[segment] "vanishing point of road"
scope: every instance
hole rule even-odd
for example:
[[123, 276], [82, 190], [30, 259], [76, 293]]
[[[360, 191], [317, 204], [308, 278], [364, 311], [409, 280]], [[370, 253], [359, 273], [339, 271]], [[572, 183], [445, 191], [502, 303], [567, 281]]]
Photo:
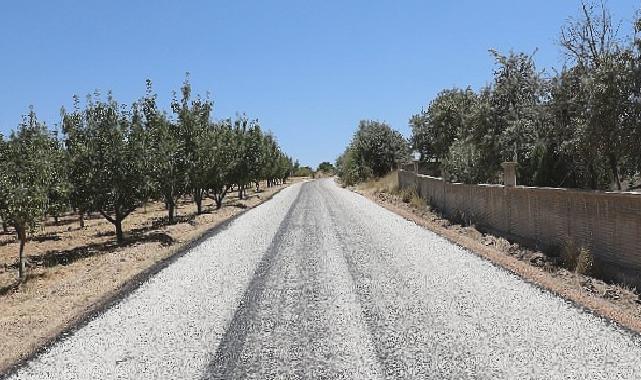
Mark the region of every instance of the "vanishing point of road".
[[13, 379], [466, 379], [590, 379], [641, 378], [641, 339], [493, 265], [471, 253], [349, 191], [338, 187], [330, 178], [294, 185], [284, 190], [268, 202], [248, 212], [171, 264], [115, 305], [45, 351], [9, 377]]

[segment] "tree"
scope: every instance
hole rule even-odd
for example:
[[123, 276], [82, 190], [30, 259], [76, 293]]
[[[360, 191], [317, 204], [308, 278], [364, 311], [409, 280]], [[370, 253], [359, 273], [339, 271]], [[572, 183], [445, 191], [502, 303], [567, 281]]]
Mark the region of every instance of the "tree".
[[343, 154], [338, 157], [336, 161], [337, 174], [341, 181], [345, 186], [352, 186], [364, 179], [361, 171], [362, 169], [356, 159], [355, 155], [355, 151], [348, 146]]
[[202, 155], [207, 153], [198, 147], [198, 142], [206, 131], [210, 123], [210, 116], [213, 104], [209, 99], [198, 98], [191, 100], [191, 85], [189, 81], [189, 76], [188, 74], [181, 89], [182, 98], [178, 100], [175, 94], [171, 106], [174, 113], [177, 117], [182, 146], [184, 147], [185, 171], [187, 175], [187, 186], [190, 190], [197, 207], [198, 214], [202, 214], [202, 201], [208, 188], [204, 187], [206, 180], [203, 176], [206, 171], [203, 166], [209, 158]]
[[474, 93], [470, 88], [463, 90], [454, 88], [449, 90], [444, 90], [429, 104], [428, 108], [410, 119], [410, 125], [412, 129], [412, 136], [411, 140], [413, 148], [421, 153], [421, 160], [426, 161], [433, 159], [440, 163], [446, 157], [452, 144], [459, 138], [463, 132], [465, 119], [469, 113], [476, 99]]
[[335, 169], [333, 164], [325, 161], [320, 163], [317, 170], [328, 174], [334, 173], [334, 171]]
[[147, 93], [141, 103], [145, 122], [145, 129], [149, 137], [149, 160], [151, 164], [150, 172], [155, 198], [162, 199], [168, 212], [168, 220], [172, 225], [175, 221], [175, 211], [178, 198], [184, 193], [188, 177], [185, 172], [187, 164], [185, 154], [185, 150], [178, 126], [168, 120], [165, 114], [159, 111], [156, 102], [156, 95], [153, 91], [151, 81], [147, 80]]
[[618, 49], [620, 40], [613, 24], [611, 15], [603, 0], [596, 1], [582, 0], [581, 5], [581, 14], [579, 18], [573, 18], [569, 19], [566, 25], [561, 29], [559, 41], [567, 57], [577, 65], [589, 67], [597, 67], [601, 65], [604, 59]]
[[[7, 154], [7, 144], [4, 139], [4, 135], [0, 134], [0, 162], [8, 159]], [[3, 233], [8, 233], [8, 225], [7, 221], [6, 216], [2, 207], [3, 201], [4, 200], [0, 199], [0, 222], [2, 226]], [[0, 182], [0, 197], [5, 196], [2, 186], [2, 182]]]
[[152, 183], [149, 175], [150, 163], [146, 155], [149, 145], [140, 111], [136, 105], [129, 110], [122, 107], [109, 95], [106, 102], [101, 101], [97, 96], [89, 101], [83, 113], [82, 123], [76, 124], [68, 124], [67, 140], [74, 153], [76, 162], [86, 170], [85, 179], [73, 184], [79, 194], [85, 194], [89, 209], [97, 211], [115, 227], [117, 241], [121, 244], [124, 240], [122, 222], [127, 216], [148, 199], [152, 192]]
[[[541, 132], [543, 118], [541, 114], [541, 100], [544, 94], [544, 83], [536, 70], [532, 57], [526, 54], [512, 52], [507, 56], [491, 50], [496, 62], [493, 85], [482, 89], [477, 96], [468, 92], [448, 92], [441, 95], [441, 99], [431, 104], [432, 124], [438, 126], [419, 131], [428, 137], [414, 136], [414, 140], [425, 140], [429, 138], [433, 144], [447, 146], [447, 154], [443, 159], [448, 179], [467, 182], [495, 182], [502, 161], [517, 161], [519, 165], [519, 176], [525, 183], [529, 183], [536, 169], [538, 147], [543, 143]], [[443, 155], [444, 148], [433, 147], [437, 158]], [[473, 166], [465, 168], [469, 164]]]
[[245, 115], [242, 115], [234, 121], [233, 131], [234, 151], [234, 160], [229, 174], [233, 182], [237, 186], [239, 199], [243, 199], [244, 190], [246, 186], [250, 181], [251, 176], [250, 173], [251, 157], [252, 153], [248, 150], [248, 132], [256, 121], [254, 120], [250, 121]]
[[46, 214], [52, 216], [57, 225], [59, 217], [63, 212], [69, 210], [71, 189], [71, 185], [69, 181], [69, 167], [67, 159], [67, 154], [64, 149], [62, 141], [58, 138], [57, 133], [50, 138], [51, 148], [49, 159], [51, 171], [51, 180], [49, 183]]
[[19, 279], [23, 282], [26, 278], [26, 262], [24, 250], [29, 234], [44, 217], [47, 207], [47, 196], [50, 188], [52, 168], [50, 158], [52, 145], [50, 137], [44, 124], [38, 121], [32, 109], [15, 132], [11, 134], [9, 141], [5, 144], [0, 154], [0, 206], [4, 221], [13, 226], [20, 242], [19, 253]]
[[[561, 30], [560, 43], [571, 62], [575, 63], [583, 74], [582, 87], [585, 104], [585, 125], [583, 142], [596, 148], [597, 158], [600, 162], [590, 162], [590, 171], [594, 172], [597, 165], [603, 163], [609, 170], [611, 182], [616, 189], [622, 189], [622, 175], [634, 171], [633, 160], [630, 160], [630, 143], [634, 138], [634, 128], [635, 122], [630, 116], [634, 114], [634, 93], [639, 91], [634, 87], [634, 56], [631, 50], [624, 47], [615, 27], [608, 9], [603, 1], [597, 2], [582, 1], [580, 18], [570, 20]], [[592, 185], [596, 175], [592, 173]]]
[[390, 128], [387, 124], [378, 121], [362, 120], [345, 152], [337, 160], [337, 173], [345, 185], [352, 185], [373, 176], [379, 177], [385, 175], [406, 159], [408, 152], [407, 143], [400, 133]]
[[355, 154], [355, 158], [362, 168], [361, 173], [365, 179], [369, 174], [379, 177], [383, 176], [393, 169], [397, 164], [407, 156], [407, 143], [400, 133], [390, 128], [387, 124], [376, 121], [364, 120], [359, 123], [358, 131], [355, 134], [351, 144]]
[[267, 159], [265, 147], [265, 137], [263, 134], [258, 121], [253, 122], [247, 132], [246, 139], [245, 153], [246, 153], [245, 159], [247, 159], [248, 181], [256, 183], [256, 190], [259, 191], [259, 184], [265, 173], [263, 168], [267, 165]]
[[227, 120], [210, 126], [207, 140], [210, 144], [212, 164], [208, 167], [209, 189], [208, 196], [214, 200], [217, 209], [221, 208], [224, 199], [235, 183], [235, 179], [232, 174], [232, 170], [236, 159], [236, 151], [237, 147], [231, 120]]
[[63, 107], [61, 112], [63, 121], [63, 131], [65, 138], [64, 144], [66, 149], [65, 153], [67, 164], [67, 176], [70, 187], [68, 195], [71, 207], [78, 212], [80, 228], [84, 228], [84, 217], [86, 213], [92, 211], [92, 196], [91, 180], [90, 175], [94, 174], [92, 170], [93, 163], [88, 160], [90, 147], [88, 139], [88, 130], [86, 127], [85, 113], [80, 110], [80, 102], [78, 96], [73, 97], [74, 105], [73, 112], [67, 113]]

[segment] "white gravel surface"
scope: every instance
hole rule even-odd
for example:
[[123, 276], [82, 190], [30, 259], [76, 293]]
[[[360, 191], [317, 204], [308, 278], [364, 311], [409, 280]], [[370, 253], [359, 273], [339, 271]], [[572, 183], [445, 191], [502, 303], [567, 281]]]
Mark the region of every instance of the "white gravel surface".
[[284, 190], [271, 201], [243, 215], [222, 232], [212, 237], [151, 279], [122, 302], [54, 346], [10, 378], [44, 378], [66, 379], [115, 378], [147, 379], [162, 378], [261, 379], [265, 378], [388, 379], [432, 378], [437, 379], [640, 379], [641, 345], [639, 337], [573, 306], [568, 302], [538, 288], [361, 197], [341, 188], [328, 179], [307, 183]]
[[222, 336], [261, 257], [269, 245], [281, 221], [300, 191], [300, 184], [283, 190], [271, 200], [242, 215], [223, 231], [204, 242], [148, 281], [126, 299], [97, 318], [68, 338], [58, 343], [10, 379], [198, 379], [210, 360], [211, 353]]

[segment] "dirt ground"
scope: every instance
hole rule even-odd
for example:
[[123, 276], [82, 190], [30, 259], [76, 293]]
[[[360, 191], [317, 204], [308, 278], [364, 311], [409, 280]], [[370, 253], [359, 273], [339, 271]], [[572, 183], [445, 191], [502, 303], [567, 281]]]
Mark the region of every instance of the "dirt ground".
[[636, 290], [614, 284], [610, 284], [595, 278], [569, 271], [559, 265], [557, 258], [546, 256], [543, 252], [532, 250], [500, 237], [478, 231], [474, 226], [464, 226], [453, 223], [443, 218], [428, 206], [414, 201], [404, 202], [397, 193], [383, 190], [375, 185], [373, 186], [362, 186], [354, 190], [378, 203], [382, 206], [419, 225], [434, 232], [490, 261], [495, 264], [520, 276], [526, 280], [573, 302], [579, 306], [635, 332], [641, 333], [641, 300]]
[[[248, 189], [248, 199], [239, 200], [236, 193], [229, 194], [222, 209], [216, 211], [212, 200], [205, 201], [206, 214], [196, 215], [195, 205], [187, 200], [181, 201], [177, 211], [178, 223], [171, 225], [167, 224], [166, 211], [161, 203], [149, 204], [131, 214], [123, 223], [126, 241], [121, 245], [116, 245], [113, 225], [97, 214], [86, 220], [84, 229], [80, 229], [77, 215], [62, 216], [57, 225], [49, 219], [43, 229], [34, 234], [26, 245], [26, 252], [28, 256], [28, 280], [23, 285], [17, 282], [17, 266], [18, 244], [13, 233], [0, 233], [0, 375], [18, 361], [32, 353], [67, 329], [98, 305], [116, 294], [135, 276], [184, 248], [189, 242], [199, 238], [211, 229], [245, 209], [254, 207], [268, 199], [287, 185], [276, 186], [268, 189], [263, 186], [260, 193]], [[304, 179], [292, 179], [288, 184], [299, 182]]]

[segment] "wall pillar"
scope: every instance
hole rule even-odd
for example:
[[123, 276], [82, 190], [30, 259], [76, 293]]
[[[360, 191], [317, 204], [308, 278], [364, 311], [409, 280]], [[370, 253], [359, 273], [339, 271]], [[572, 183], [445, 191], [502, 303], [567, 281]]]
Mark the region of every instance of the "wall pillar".
[[503, 180], [504, 186], [508, 187], [512, 187], [516, 186], [516, 170], [517, 162], [505, 162], [501, 164], [503, 171]]

